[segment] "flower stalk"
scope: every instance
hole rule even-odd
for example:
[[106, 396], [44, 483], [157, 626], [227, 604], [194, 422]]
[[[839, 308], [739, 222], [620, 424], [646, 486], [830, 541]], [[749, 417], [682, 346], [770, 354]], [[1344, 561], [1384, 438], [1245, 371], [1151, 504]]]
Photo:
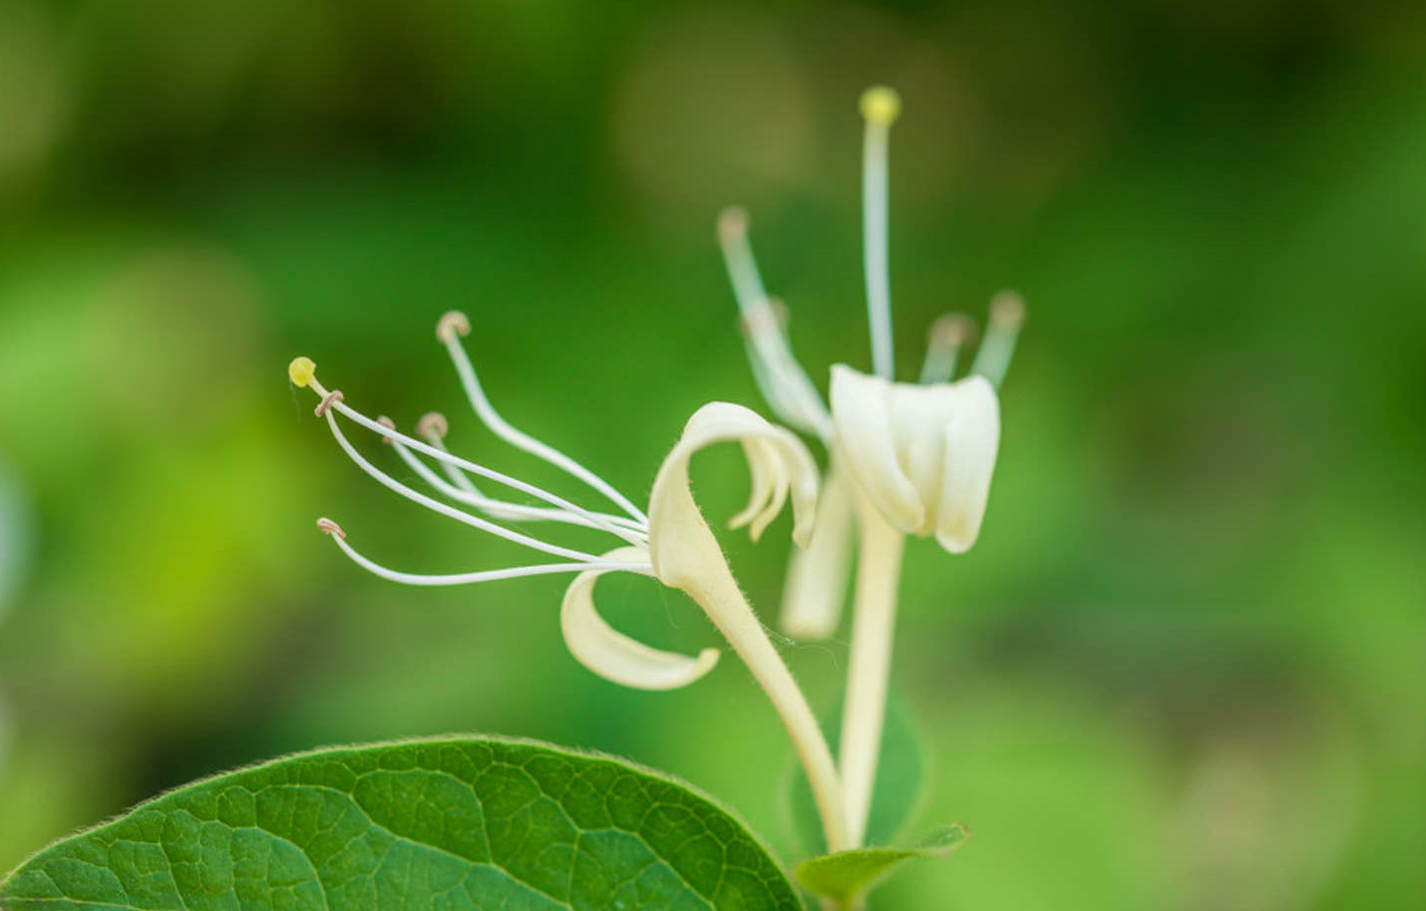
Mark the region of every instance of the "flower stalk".
[[865, 498], [860, 496], [857, 510], [859, 533], [859, 563], [855, 590], [852, 635], [839, 752], [850, 844], [858, 846], [863, 843], [869, 818], [881, 746], [890, 674], [898, 591], [905, 535], [887, 523]]

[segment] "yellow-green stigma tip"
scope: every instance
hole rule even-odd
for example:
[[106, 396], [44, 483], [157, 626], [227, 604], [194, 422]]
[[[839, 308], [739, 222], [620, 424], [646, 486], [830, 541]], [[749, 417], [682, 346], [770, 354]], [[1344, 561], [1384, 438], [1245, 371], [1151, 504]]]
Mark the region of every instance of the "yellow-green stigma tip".
[[901, 102], [898, 92], [886, 86], [872, 86], [862, 93], [859, 104], [862, 115], [868, 122], [880, 125], [889, 125], [895, 121], [900, 114]]
[[291, 382], [298, 387], [307, 387], [315, 377], [315, 364], [309, 357], [299, 356], [291, 361], [288, 368], [288, 374]]

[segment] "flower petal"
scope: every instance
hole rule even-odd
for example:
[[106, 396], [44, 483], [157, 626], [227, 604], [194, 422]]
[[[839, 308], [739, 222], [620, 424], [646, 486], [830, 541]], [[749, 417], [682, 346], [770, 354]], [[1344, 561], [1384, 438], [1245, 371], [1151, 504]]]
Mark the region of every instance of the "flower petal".
[[925, 522], [927, 507], [912, 481], [898, 462], [896, 434], [892, 424], [891, 401], [893, 385], [882, 378], [862, 374], [844, 365], [834, 365], [832, 369], [831, 400], [837, 447], [843, 458], [845, 468], [871, 501], [894, 526], [907, 533], [915, 533]]
[[[764, 445], [744, 445], [745, 454], [776, 476], [776, 486], [785, 485], [793, 503], [795, 540], [804, 544], [810, 536], [817, 493], [817, 470], [809, 451], [790, 431], [774, 426], [747, 408], [727, 403], [711, 403], [695, 412], [655, 478], [649, 507], [649, 559], [657, 579], [690, 595], [728, 641], [775, 707], [807, 772], [829, 842], [834, 848], [846, 845], [846, 827], [836, 765], [812, 709], [734, 577], [709, 526], [705, 522], [691, 493], [688, 465], [695, 452], [714, 443], [756, 441]], [[763, 523], [772, 516], [771, 505], [758, 511], [755, 523]]]
[[[599, 614], [593, 603], [593, 588], [599, 577], [610, 570], [588, 570], [577, 575], [566, 591], [561, 610], [561, 627], [567, 647], [577, 660], [590, 670], [611, 681], [628, 687], [649, 690], [668, 690], [688, 685], [705, 675], [718, 662], [719, 650], [712, 648], [704, 649], [696, 658], [651, 648], [613, 629]], [[638, 562], [648, 557], [642, 548], [624, 547], [605, 554], [603, 558], [613, 562]]]
[[729, 526], [734, 529], [750, 525], [749, 533], [753, 541], [757, 541], [766, 528], [781, 510], [788, 493], [788, 483], [784, 473], [779, 468], [779, 459], [776, 449], [764, 439], [748, 438], [741, 441], [749, 468], [751, 485], [749, 502], [745, 508], [729, 520]]
[[942, 428], [945, 451], [944, 472], [936, 518], [935, 534], [939, 543], [950, 553], [964, 553], [976, 542], [986, 508], [998, 447], [1000, 427], [998, 401], [990, 382], [981, 376], [972, 376], [956, 384], [960, 394], [955, 416]]
[[712, 562], [723, 565], [721, 550], [701, 516], [690, 489], [688, 465], [695, 452], [720, 442], [742, 442], [754, 480], [754, 499], [738, 518], [751, 524], [753, 533], [760, 533], [780, 509], [790, 492], [794, 515], [793, 538], [803, 545], [809, 540], [815, 515], [818, 477], [815, 463], [803, 443], [788, 430], [774, 425], [747, 408], [729, 403], [715, 402], [701, 407], [689, 420], [680, 439], [662, 465], [655, 480], [650, 503], [650, 557], [659, 580], [682, 590], [705, 576]]
[[846, 592], [850, 568], [849, 553], [854, 526], [852, 484], [834, 463], [827, 472], [820, 493], [814, 526], [808, 548], [792, 552], [784, 590], [780, 620], [781, 629], [788, 635], [802, 639], [820, 639], [830, 637], [838, 626]]

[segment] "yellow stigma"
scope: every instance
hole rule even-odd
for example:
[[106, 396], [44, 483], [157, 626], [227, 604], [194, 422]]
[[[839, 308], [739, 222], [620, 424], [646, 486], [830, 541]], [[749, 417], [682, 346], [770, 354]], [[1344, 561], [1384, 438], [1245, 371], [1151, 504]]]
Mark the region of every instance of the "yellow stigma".
[[900, 113], [901, 103], [898, 93], [887, 86], [873, 86], [864, 91], [860, 97], [859, 105], [862, 115], [869, 123], [888, 126], [896, 120]]
[[315, 364], [309, 357], [299, 356], [290, 362], [288, 370], [289, 379], [296, 387], [307, 387], [315, 377]]

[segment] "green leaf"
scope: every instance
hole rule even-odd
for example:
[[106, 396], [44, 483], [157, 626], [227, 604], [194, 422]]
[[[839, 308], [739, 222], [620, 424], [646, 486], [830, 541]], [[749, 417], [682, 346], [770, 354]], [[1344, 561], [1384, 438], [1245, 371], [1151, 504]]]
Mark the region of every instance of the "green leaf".
[[[922, 795], [926, 761], [921, 739], [903, 701], [894, 694], [887, 701], [882, 742], [865, 836], [866, 844], [893, 844], [917, 807]], [[807, 854], [823, 854], [828, 850], [813, 796], [799, 765], [795, 765], [788, 777], [789, 784], [784, 794], [786, 808], [794, 836]], [[842, 709], [841, 704], [821, 719], [829, 742], [835, 746], [840, 740]]]
[[59, 842], [29, 859], [0, 883], [2, 911], [231, 909], [235, 911], [364, 911], [445, 909], [718, 909], [802, 911], [800, 898], [764, 845], [728, 812], [685, 784], [616, 758], [576, 752], [536, 742], [490, 737], [460, 737], [312, 751], [192, 784], [155, 799], [104, 825]]
[[794, 872], [798, 883], [813, 894], [830, 899], [848, 907], [855, 907], [866, 893], [900, 866], [918, 858], [946, 856], [968, 838], [968, 831], [961, 825], [950, 825], [940, 829], [916, 846], [909, 848], [872, 847], [850, 850], [807, 860], [798, 864]]

